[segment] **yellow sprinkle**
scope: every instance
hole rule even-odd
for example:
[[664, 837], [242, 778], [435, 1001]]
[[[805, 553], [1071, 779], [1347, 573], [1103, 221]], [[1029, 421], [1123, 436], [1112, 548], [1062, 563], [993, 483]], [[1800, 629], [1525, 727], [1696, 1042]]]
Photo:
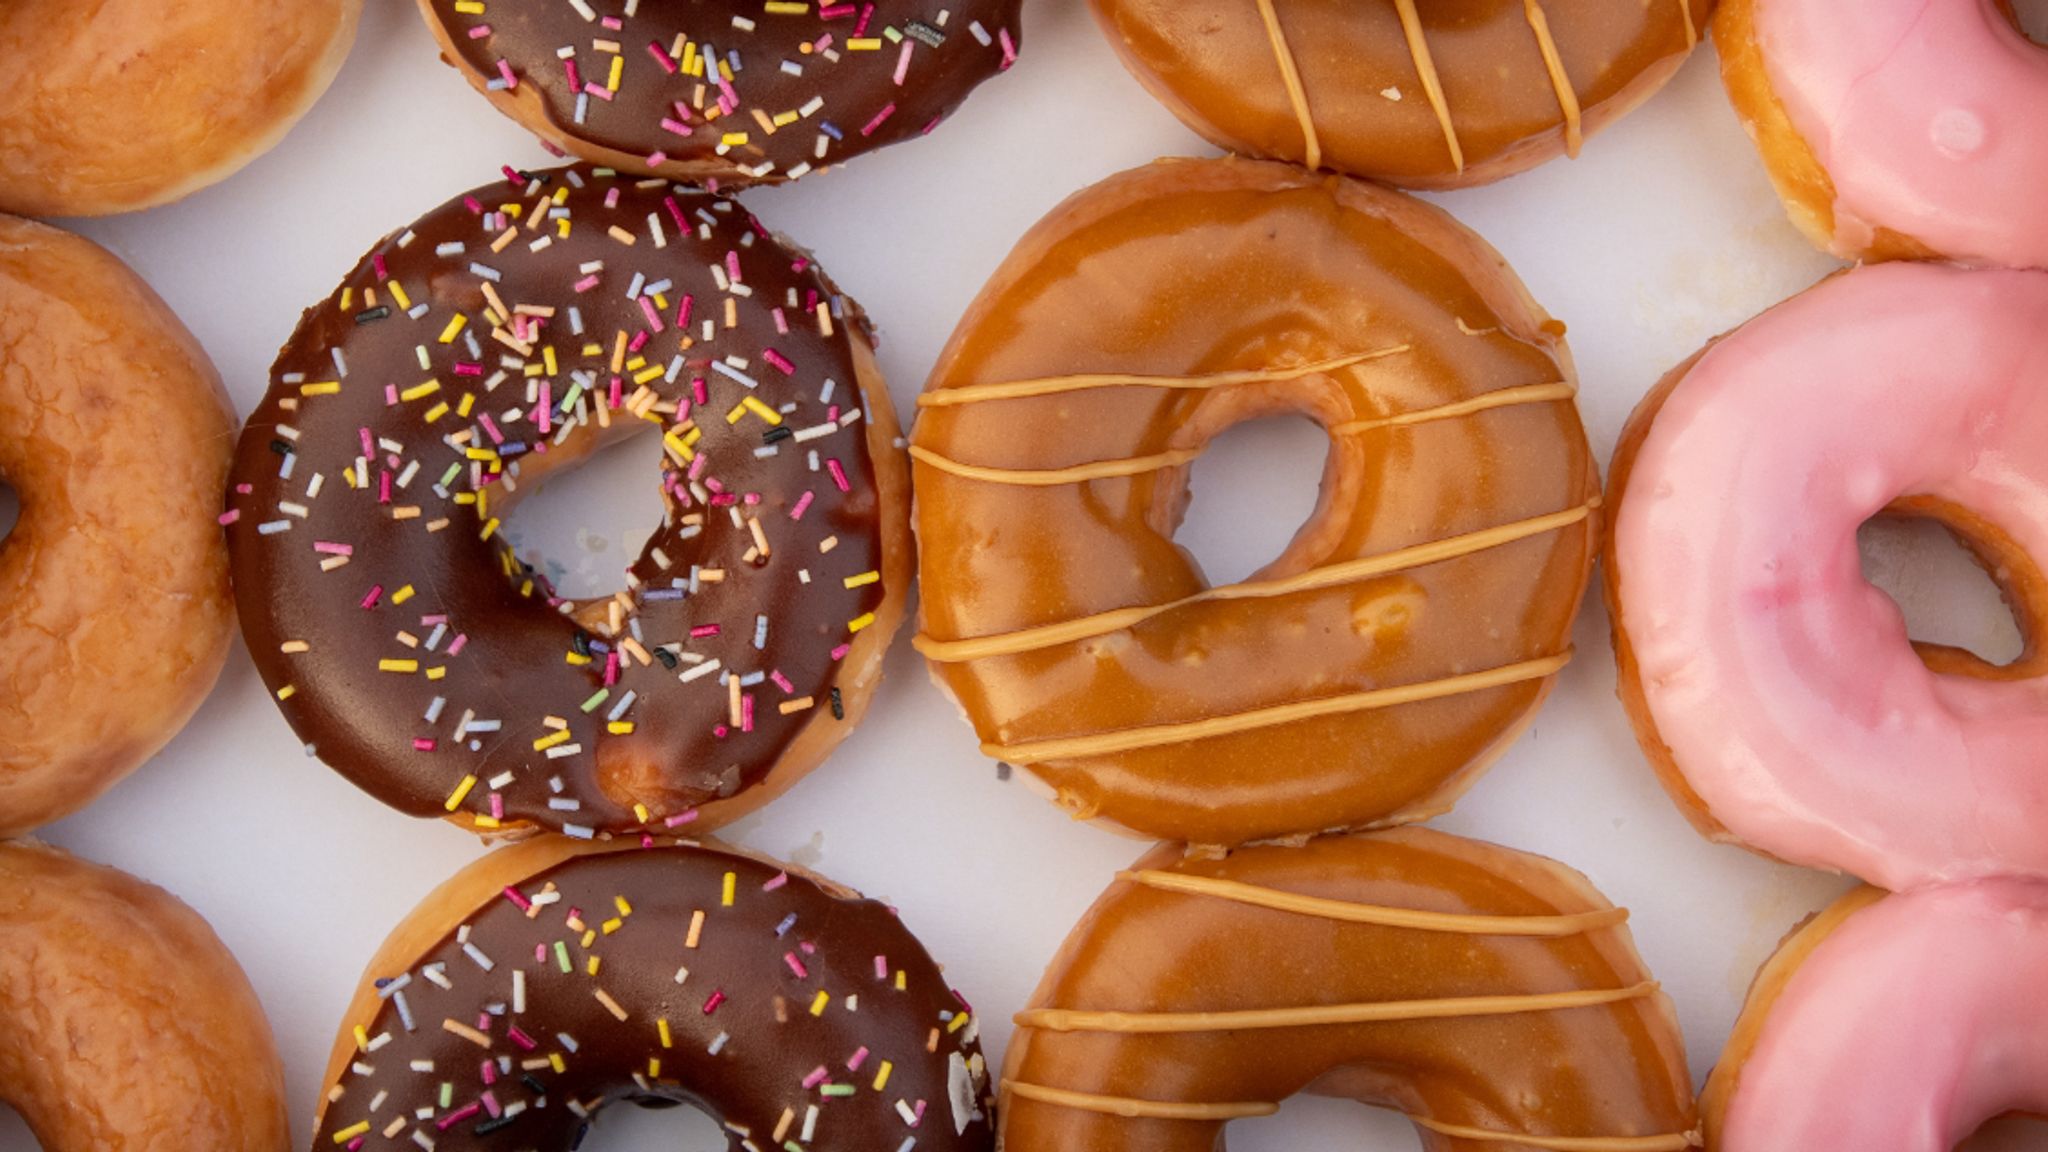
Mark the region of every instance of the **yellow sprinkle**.
[[728, 907], [734, 904], [736, 889], [736, 874], [732, 872], [724, 873], [721, 904]]
[[648, 1076], [651, 1079], [658, 1079], [660, 1075], [661, 1063], [659, 1057], [650, 1057]]
[[437, 681], [443, 679], [446, 675], [447, 670], [445, 666], [435, 666], [427, 669], [425, 677], [431, 681]]
[[432, 379], [400, 391], [400, 397], [402, 401], [409, 402], [423, 398], [440, 390], [438, 379]]
[[552, 733], [533, 742], [533, 750], [542, 751], [566, 742], [572, 737], [570, 731], [563, 729]]
[[[633, 807], [637, 820], [644, 824], [650, 820], [651, 814], [644, 804], [636, 803]], [[620, 906], [624, 909], [623, 898], [617, 898]], [[629, 909], [625, 909], [621, 914], [629, 914]]]
[[607, 81], [607, 86], [609, 90], [615, 93], [619, 90], [623, 66], [623, 57], [614, 56], [612, 60], [609, 75]]
[[301, 384], [300, 394], [307, 397], [339, 394], [341, 387], [340, 381], [325, 381], [321, 382]]
[[848, 622], [849, 633], [857, 633], [875, 622], [875, 615], [870, 611]]
[[616, 917], [605, 920], [601, 926], [603, 934], [609, 935], [614, 933], [623, 927], [623, 919]]
[[358, 1025], [352, 1029], [358, 1052], [368, 1052], [369, 1038], [365, 1027]]
[[555, 1073], [560, 1074], [566, 1071], [566, 1064], [560, 1052], [550, 1053], [548, 1060], [551, 1067]]
[[878, 1092], [883, 1090], [889, 1079], [893, 1066], [892, 1062], [883, 1059], [876, 1076], [872, 1083], [872, 1089]]
[[896, 971], [894, 979], [894, 986], [896, 990], [901, 991], [906, 990], [906, 974], [905, 970], [900, 969]]
[[872, 570], [854, 576], [848, 577], [843, 581], [845, 588], [852, 589], [875, 583], [879, 580], [879, 572]]
[[764, 11], [769, 14], [788, 15], [801, 15], [809, 11], [809, 4], [793, 2], [789, 0], [766, 0]]
[[[481, 531], [480, 538], [487, 540], [494, 534], [500, 525], [500, 521], [496, 518], [492, 518], [485, 525]], [[872, 622], [872, 614], [867, 617], [868, 622]]]
[[633, 733], [635, 726], [634, 722], [628, 721], [614, 721], [607, 724], [607, 732], [613, 735], [627, 735]]
[[743, 397], [742, 402], [749, 410], [771, 425], [780, 425], [783, 421], [781, 415], [773, 408], [767, 405], [756, 396], [750, 394]]
[[879, 50], [882, 46], [883, 41], [879, 38], [865, 37], [867, 38], [851, 38], [846, 42], [849, 49], [857, 51], [868, 50]]
[[389, 290], [401, 309], [408, 310], [412, 307], [411, 301], [399, 282], [394, 280], [389, 283]]
[[407, 674], [417, 673], [420, 661], [408, 659], [381, 659], [378, 666], [380, 671]]
[[276, 699], [280, 701], [286, 700], [295, 695], [296, 689], [294, 685], [287, 685], [277, 690], [276, 695]]
[[724, 133], [721, 142], [728, 147], [736, 147], [743, 146], [749, 141], [749, 134], [745, 132]]
[[444, 803], [445, 810], [451, 812], [457, 810], [477, 783], [477, 777], [472, 774], [464, 777]]
[[476, 397], [474, 393], [465, 393], [456, 407], [458, 415], [466, 418], [470, 416], [474, 408]]
[[370, 1128], [369, 1122], [365, 1120], [338, 1131], [333, 1135], [333, 1142], [338, 1145], [345, 1144], [356, 1137], [367, 1133]]
[[547, 375], [553, 376], [558, 374], [558, 365], [553, 345], [545, 345], [542, 350], [544, 364]]
[[967, 1023], [970, 1018], [970, 1013], [962, 1012], [955, 1015], [953, 1019], [947, 1024], [947, 1033], [957, 1032]]
[[816, 994], [810, 1008], [810, 1014], [814, 1016], [821, 1016], [831, 1000], [829, 994], [821, 989]]
[[597, 975], [601, 964], [601, 958], [593, 955], [589, 957], [586, 967], [587, 975], [594, 977]]
[[444, 402], [438, 402], [423, 414], [423, 419], [429, 422], [437, 421], [449, 411], [448, 405]]
[[484, 15], [486, 6], [479, 0], [457, 0], [454, 8], [458, 13], [466, 15]]
[[392, 594], [391, 601], [394, 605], [403, 604], [414, 596], [415, 592], [414, 586], [407, 584]]
[[582, 666], [591, 664], [593, 658], [570, 651], [565, 653], [565, 662], [573, 666]]
[[665, 1049], [672, 1048], [672, 1034], [666, 1017], [657, 1019], [657, 1028], [661, 1046]]

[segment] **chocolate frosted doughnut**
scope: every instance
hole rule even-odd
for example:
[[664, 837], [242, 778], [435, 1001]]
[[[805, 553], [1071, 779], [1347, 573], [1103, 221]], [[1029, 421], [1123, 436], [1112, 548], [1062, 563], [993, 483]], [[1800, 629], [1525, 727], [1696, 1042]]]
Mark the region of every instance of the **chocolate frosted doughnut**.
[[1016, 60], [1019, 0], [832, 0], [760, 3], [587, 0], [420, 0], [421, 9], [449, 61], [502, 111], [554, 146], [593, 162], [684, 180], [780, 182], [931, 130], [977, 86]]
[[316, 1123], [314, 1146], [563, 1152], [580, 1144], [593, 1112], [612, 1101], [694, 1104], [724, 1124], [734, 1150], [984, 1152], [994, 1146], [986, 1074], [973, 1014], [891, 910], [837, 886], [732, 849], [683, 843], [650, 848], [576, 844], [549, 837], [489, 854], [431, 895], [384, 944], [342, 1023]]
[[[576, 168], [512, 177], [450, 202], [377, 245], [329, 298], [307, 312], [275, 363], [273, 386], [246, 426], [236, 453], [228, 539], [243, 628], [264, 679], [308, 749], [383, 801], [414, 815], [444, 815], [481, 831], [537, 826], [580, 836], [732, 818], [768, 800], [821, 760], [864, 710], [909, 581], [905, 466], [864, 317], [804, 255], [774, 237], [736, 203], [705, 193]], [[611, 598], [567, 601], [504, 541], [502, 519], [520, 493], [609, 440], [642, 429], [663, 438], [663, 519]]]

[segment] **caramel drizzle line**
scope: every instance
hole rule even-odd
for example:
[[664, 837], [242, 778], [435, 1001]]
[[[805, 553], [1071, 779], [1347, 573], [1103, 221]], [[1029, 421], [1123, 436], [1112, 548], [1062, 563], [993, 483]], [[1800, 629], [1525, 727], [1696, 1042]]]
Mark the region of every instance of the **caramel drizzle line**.
[[1690, 0], [1677, 0], [1681, 9], [1686, 37], [1688, 50], [1696, 48], [1698, 40], [1698, 32], [1695, 26], [1690, 4]]
[[1218, 1012], [1164, 1013], [1028, 1009], [1014, 1017], [1017, 1026], [1060, 1032], [1088, 1032], [1126, 1034], [1181, 1034], [1510, 1015], [1608, 1005], [1647, 997], [1659, 991], [1657, 982], [1648, 981], [1624, 988], [1580, 990], [1550, 993], [1371, 1002]]
[[[982, 482], [1031, 487], [1053, 487], [1102, 479], [1128, 477], [1186, 464], [1200, 455], [1200, 449], [1182, 449], [1153, 454], [1093, 462], [1047, 470], [1008, 469], [968, 464], [914, 444], [909, 451], [912, 458], [953, 475]], [[1555, 382], [1546, 384], [1518, 386], [1431, 408], [1342, 423], [1330, 429], [1332, 436], [1348, 436], [1384, 428], [1412, 426], [1471, 415], [1494, 409], [1573, 398], [1577, 390], [1569, 383]]]
[[1698, 1131], [1635, 1137], [1551, 1137], [1509, 1133], [1441, 1122], [1410, 1114], [1409, 1119], [1418, 1126], [1453, 1138], [1499, 1142], [1555, 1152], [1683, 1152], [1704, 1143]]
[[1428, 46], [1414, 0], [1394, 0], [1417, 71], [1446, 140], [1456, 171], [1462, 174], [1465, 167], [1463, 152], [1442, 88], [1439, 75]]
[[1160, 1119], [1202, 1121], [1221, 1121], [1270, 1115], [1278, 1111], [1278, 1104], [1258, 1102], [1230, 1103], [1176, 1103], [1121, 1096], [1091, 1094], [1005, 1079], [1001, 1086], [1020, 1098], [1129, 1119]]
[[1255, 0], [1263, 21], [1278, 64], [1289, 99], [1304, 136], [1305, 150], [1304, 166], [1311, 170], [1321, 168], [1322, 150], [1296, 60], [1281, 26], [1272, 0]]
[[1031, 487], [1051, 487], [1102, 479], [1138, 475], [1188, 463], [1200, 455], [1200, 449], [1187, 449], [1122, 459], [1091, 462], [1063, 468], [1044, 470], [1019, 470], [987, 467], [963, 463], [914, 444], [908, 451], [914, 459], [956, 476], [985, 482]]
[[1588, 518], [1601, 502], [1597, 495], [1584, 505], [1376, 555], [1311, 569], [1283, 579], [1239, 583], [1215, 587], [1165, 604], [1119, 609], [1005, 633], [946, 641], [918, 634], [913, 647], [934, 663], [953, 663], [1028, 652], [1125, 630], [1157, 616], [1200, 603], [1244, 599], [1274, 598], [1331, 587], [1461, 557], [1566, 528]]
[[1561, 654], [1438, 680], [1272, 706], [1192, 721], [1125, 729], [1011, 745], [984, 743], [980, 748], [986, 756], [1024, 767], [1054, 760], [1118, 753], [1222, 736], [1325, 717], [1457, 696], [1546, 678], [1557, 673], [1570, 661], [1571, 651]]
[[1130, 374], [1081, 374], [935, 389], [918, 395], [918, 407], [956, 406], [986, 401], [1024, 398], [1111, 387], [1147, 387], [1167, 389], [1203, 390], [1251, 383], [1287, 381], [1330, 372], [1412, 351], [1410, 345], [1402, 344], [1288, 368], [1243, 370], [1191, 376], [1154, 376]]
[[1583, 144], [1582, 110], [1574, 88], [1565, 70], [1540, 0], [1524, 0], [1525, 16], [1534, 33], [1554, 90], [1564, 116], [1564, 134], [1568, 158], [1578, 158]]
[[1627, 909], [1613, 908], [1573, 914], [1526, 916], [1446, 913], [1319, 898], [1236, 881], [1157, 870], [1118, 873], [1120, 878], [1148, 887], [1190, 895], [1205, 896], [1265, 908], [1340, 921], [1423, 931], [1477, 935], [1562, 938], [1620, 925], [1628, 919]]
[[[1001, 1086], [1018, 1098], [1128, 1119], [1160, 1119], [1211, 1122], [1272, 1115], [1278, 1111], [1278, 1105], [1264, 1102], [1222, 1103], [1167, 1102], [1126, 1096], [1092, 1094], [1006, 1079]], [[1701, 1143], [1698, 1132], [1637, 1137], [1550, 1137], [1527, 1135], [1445, 1123], [1412, 1114], [1404, 1114], [1409, 1121], [1431, 1131], [1458, 1138], [1514, 1144], [1554, 1152], [1682, 1152]]]

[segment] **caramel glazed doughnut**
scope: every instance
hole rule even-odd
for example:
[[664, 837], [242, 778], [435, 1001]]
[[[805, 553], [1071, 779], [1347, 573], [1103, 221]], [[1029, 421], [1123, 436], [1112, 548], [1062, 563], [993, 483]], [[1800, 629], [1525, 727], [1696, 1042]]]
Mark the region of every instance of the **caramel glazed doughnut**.
[[281, 1066], [263, 1012], [240, 967], [201, 917], [169, 894], [117, 870], [76, 860], [61, 851], [28, 841], [0, 842], [0, 1104], [19, 1112], [43, 1152], [277, 1152], [289, 1143]]
[[1477, 185], [1515, 174], [1562, 154], [1577, 157], [1584, 140], [1648, 99], [1671, 78], [1701, 39], [1714, 0], [1467, 0], [1091, 0], [1099, 22], [1131, 73], [1192, 130], [1224, 149], [1332, 169], [1406, 187], [1439, 189]]
[[0, 543], [0, 813], [0, 838], [18, 835], [78, 810], [159, 750], [198, 708], [224, 663], [233, 624], [224, 545], [215, 518], [234, 423], [219, 377], [198, 344], [159, 297], [115, 257], [88, 241], [40, 224], [0, 216], [0, 482], [18, 494], [20, 519]]
[[[1491, 249], [1444, 213], [1397, 193], [1280, 164], [1226, 159], [1164, 162], [1117, 176], [1068, 200], [1021, 242], [968, 311], [922, 394], [912, 445], [924, 594], [918, 646], [974, 724], [986, 755], [1030, 769], [1068, 810], [1161, 839], [1224, 845], [1322, 830], [1415, 821], [1443, 811], [1528, 722], [1565, 661], [1597, 534], [1598, 478], [1573, 399], [1575, 378], [1561, 334]], [[1320, 503], [1283, 554], [1242, 583], [1213, 587], [1171, 536], [1188, 502], [1188, 464], [1225, 428], [1270, 414], [1304, 414], [1331, 436]]]
[[6, 61], [6, 83], [0, 83], [0, 211], [46, 216], [95, 216], [163, 205], [224, 179], [276, 144], [327, 88], [354, 40], [362, 0], [299, 0], [254, 4], [239, 0], [9, 0], [0, 6], [0, 61]]
[[1642, 965], [1618, 910], [1576, 873], [1545, 859], [1420, 828], [1241, 850], [1217, 861], [1187, 858], [1179, 846], [1160, 846], [1119, 877], [1073, 930], [1017, 1023], [1001, 1082], [1001, 1138], [1008, 1152], [1215, 1152], [1229, 1120], [1273, 1113], [1282, 1099], [1301, 1091], [1339, 1097], [1406, 1113], [1431, 1152], [1543, 1149], [1553, 1152], [1679, 1152], [1698, 1143], [1691, 1086], [1674, 1010]]
[[892, 911], [829, 882], [723, 846], [670, 842], [657, 846], [580, 844], [548, 836], [489, 854], [430, 895], [381, 948], [342, 1024], [316, 1123], [315, 1148], [564, 1152], [580, 1145], [594, 1113], [612, 1101], [692, 1104], [720, 1120], [735, 1152], [988, 1152], [994, 1143], [976, 1019]]
[[448, 62], [502, 111], [555, 147], [592, 162], [683, 181], [781, 182], [933, 130], [976, 86], [1016, 62], [1020, 0], [827, 0], [774, 3], [689, 0], [418, 0]]
[[[864, 711], [910, 580], [905, 469], [866, 319], [813, 264], [728, 199], [655, 181], [628, 182], [597, 168], [513, 175], [445, 205], [378, 245], [327, 300], [307, 312], [274, 366], [274, 384], [241, 435], [227, 520], [241, 619], [259, 669], [293, 728], [327, 763], [390, 805], [487, 831], [541, 827], [579, 836], [727, 820], [772, 799], [825, 756]], [[611, 598], [565, 601], [502, 540], [502, 520], [521, 492], [615, 439], [644, 429], [662, 437], [664, 519]]]

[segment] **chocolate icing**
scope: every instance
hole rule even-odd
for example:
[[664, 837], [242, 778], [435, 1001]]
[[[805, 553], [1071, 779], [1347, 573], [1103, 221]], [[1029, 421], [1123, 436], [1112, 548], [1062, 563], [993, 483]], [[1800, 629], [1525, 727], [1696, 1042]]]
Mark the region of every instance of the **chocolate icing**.
[[312, 1148], [413, 1147], [415, 1129], [429, 1137], [436, 1152], [487, 1149], [563, 1150], [576, 1146], [593, 1110], [616, 1100], [696, 1104], [726, 1125], [733, 1149], [986, 1150], [994, 1144], [976, 1023], [924, 950], [887, 907], [835, 895], [754, 858], [686, 844], [582, 856], [517, 881], [400, 971], [370, 973], [381, 999], [371, 1018], [343, 1022], [357, 1049], [329, 1096]]
[[[1020, 0], [835, 0], [779, 6], [691, 0], [493, 0], [483, 12], [458, 13], [455, 0], [429, 0], [423, 6], [474, 81], [503, 92], [512, 84], [539, 91], [541, 111], [564, 143], [584, 142], [647, 161], [650, 170], [665, 171], [665, 161], [683, 164], [726, 161], [744, 178], [781, 180], [929, 131], [979, 85], [1015, 60]], [[723, 85], [710, 78], [704, 61], [707, 43], [729, 73]]]
[[[872, 342], [865, 320], [804, 255], [780, 242], [735, 203], [706, 193], [574, 168], [512, 178], [452, 201], [375, 247], [328, 299], [306, 312], [273, 367], [273, 386], [244, 429], [234, 463], [228, 537], [242, 625], [258, 667], [293, 728], [322, 759], [385, 802], [414, 815], [462, 814], [485, 829], [523, 820], [580, 836], [683, 821], [701, 804], [759, 783], [806, 723], [836, 723], [838, 659], [883, 599], [876, 485], [868, 453], [852, 338]], [[504, 544], [497, 521], [518, 487], [598, 446], [601, 428], [655, 427], [633, 414], [651, 403], [662, 436], [665, 519], [632, 566], [619, 601], [564, 603]], [[522, 335], [492, 321], [492, 295], [512, 313], [530, 305], [559, 310]]]

